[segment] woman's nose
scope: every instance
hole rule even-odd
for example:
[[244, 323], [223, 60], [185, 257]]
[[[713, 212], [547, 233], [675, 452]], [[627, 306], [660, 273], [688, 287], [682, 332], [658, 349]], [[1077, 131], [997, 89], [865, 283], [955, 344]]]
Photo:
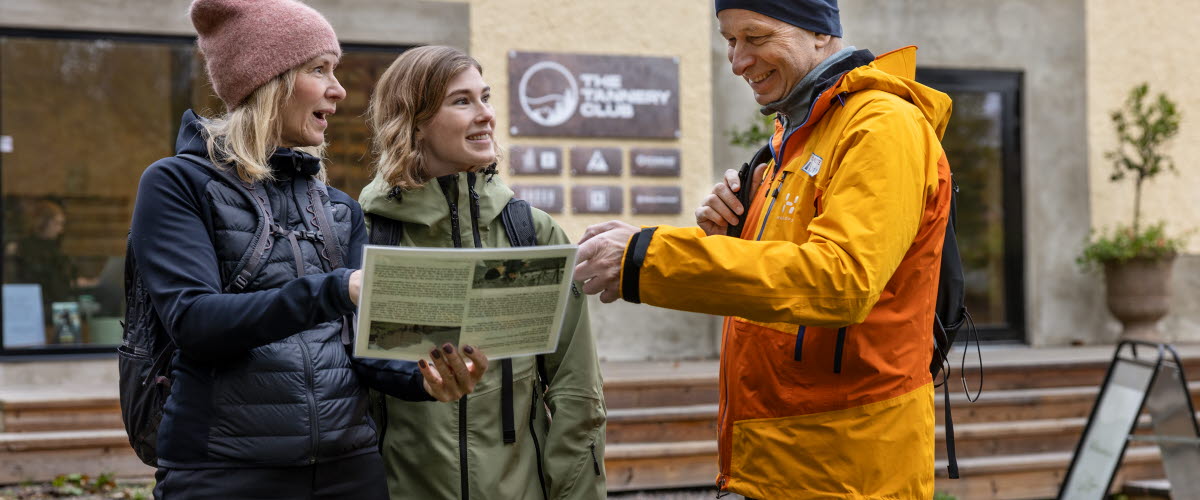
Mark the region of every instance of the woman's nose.
[[476, 118], [477, 121], [482, 123], [487, 122], [491, 122], [494, 120], [495, 114], [494, 110], [490, 104], [484, 103], [481, 107], [480, 111]]
[[329, 99], [336, 101], [343, 100], [346, 96], [346, 90], [334, 76], [332, 84], [327, 90], [326, 95]]

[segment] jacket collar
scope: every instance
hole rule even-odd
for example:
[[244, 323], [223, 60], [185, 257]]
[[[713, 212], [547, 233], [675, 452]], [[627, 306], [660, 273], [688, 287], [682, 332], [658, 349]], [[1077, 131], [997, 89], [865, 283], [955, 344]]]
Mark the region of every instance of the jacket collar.
[[304, 177], [316, 175], [320, 170], [320, 159], [301, 151], [281, 147], [276, 149], [268, 161], [276, 177], [284, 178], [289, 177]]
[[761, 112], [766, 115], [778, 112], [787, 130], [794, 130], [809, 121], [814, 101], [819, 95], [837, 83], [841, 76], [853, 69], [871, 63], [875, 58], [869, 50], [859, 50], [849, 45], [820, 63], [799, 82], [788, 95], [781, 99], [763, 106]]
[[[418, 188], [401, 192], [396, 196], [389, 196], [392, 190], [378, 174], [361, 192], [359, 201], [365, 213], [371, 213], [406, 223], [431, 227], [445, 223], [449, 232], [449, 212], [444, 191], [437, 180], [432, 179]], [[499, 215], [513, 195], [513, 191], [491, 175], [476, 173], [475, 178], [475, 192], [479, 195], [480, 215], [479, 226], [486, 226]], [[459, 212], [469, 218], [469, 197], [468, 176], [465, 172], [453, 175]]]

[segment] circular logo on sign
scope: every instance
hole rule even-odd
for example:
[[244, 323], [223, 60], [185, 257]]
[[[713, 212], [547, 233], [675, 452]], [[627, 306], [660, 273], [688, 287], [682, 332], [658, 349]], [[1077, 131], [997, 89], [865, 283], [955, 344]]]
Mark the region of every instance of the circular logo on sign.
[[577, 83], [573, 75], [561, 64], [550, 61], [541, 61], [531, 66], [523, 75], [519, 83], [518, 94], [521, 107], [527, 116], [537, 124], [548, 127], [561, 125], [572, 117], [579, 103], [579, 92]]

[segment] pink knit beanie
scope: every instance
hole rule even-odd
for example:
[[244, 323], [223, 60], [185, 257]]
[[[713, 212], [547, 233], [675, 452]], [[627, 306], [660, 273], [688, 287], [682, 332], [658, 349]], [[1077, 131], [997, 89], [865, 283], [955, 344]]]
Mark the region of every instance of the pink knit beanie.
[[340, 58], [341, 50], [332, 27], [320, 13], [297, 0], [193, 0], [189, 14], [198, 35], [198, 45], [207, 62], [207, 73], [217, 94], [229, 110], [236, 108], [256, 89], [277, 76], [322, 54], [331, 53]]

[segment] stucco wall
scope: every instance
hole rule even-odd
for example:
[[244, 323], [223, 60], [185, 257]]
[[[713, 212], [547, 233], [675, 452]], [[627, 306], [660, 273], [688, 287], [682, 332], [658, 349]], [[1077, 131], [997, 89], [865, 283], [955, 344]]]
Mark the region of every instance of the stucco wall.
[[[1109, 114], [1122, 106], [1130, 88], [1148, 82], [1153, 96], [1163, 92], [1176, 102], [1183, 116], [1179, 134], [1167, 146], [1166, 151], [1175, 161], [1178, 174], [1165, 173], [1143, 185], [1142, 222], [1166, 221], [1169, 236], [1192, 231], [1186, 254], [1176, 261], [1171, 285], [1173, 292], [1171, 313], [1159, 326], [1165, 338], [1174, 341], [1200, 341], [1200, 254], [1200, 195], [1200, 169], [1195, 162], [1200, 155], [1200, 93], [1196, 92], [1196, 83], [1200, 78], [1200, 67], [1195, 62], [1200, 50], [1190, 37], [1198, 19], [1194, 0], [1088, 0], [1086, 12], [1087, 48], [1087, 97], [1091, 203], [1091, 226], [1098, 231], [1132, 223], [1134, 188], [1132, 179], [1111, 183], [1112, 164], [1102, 156], [1118, 144]], [[1119, 328], [1114, 320], [1108, 319], [1105, 330], [1115, 332]], [[1102, 287], [1102, 280], [1096, 275], [1097, 286]]]
[[[549, 2], [534, 0], [471, 0], [471, 52], [483, 65], [487, 82], [492, 86], [498, 120], [496, 137], [504, 145], [663, 147], [682, 149], [682, 173], [680, 179], [633, 179], [627, 167], [620, 178], [573, 178], [566, 169], [557, 177], [507, 178], [507, 182], [540, 183], [561, 183], [565, 185], [618, 184], [680, 185], [683, 189], [682, 214], [676, 215], [609, 216], [572, 214], [569, 203], [562, 214], [554, 216], [574, 240], [581, 236], [586, 226], [617, 217], [636, 225], [694, 225], [692, 211], [711, 187], [713, 130], [710, 109], [712, 86], [709, 52], [712, 24], [711, 3], [692, 0], [661, 0], [648, 10], [644, 1], [616, 0], [601, 2]], [[653, 140], [559, 137], [510, 137], [508, 118], [508, 51], [515, 51], [679, 57], [681, 137], [677, 140]], [[712, 357], [715, 353], [718, 320], [714, 317], [622, 303], [603, 305], [593, 298], [591, 305], [594, 332], [601, 356], [607, 359], [672, 359]]]
[[[1200, 92], [1196, 92], [1196, 82], [1200, 80], [1200, 66], [1195, 63], [1200, 51], [1190, 36], [1200, 18], [1195, 13], [1196, 3], [1192, 0], [1089, 0], [1087, 4], [1087, 85], [1088, 133], [1092, 211], [1091, 222], [1096, 229], [1131, 223], [1132, 218], [1134, 185], [1132, 181], [1111, 182], [1112, 164], [1102, 156], [1116, 147], [1116, 135], [1109, 114], [1122, 106], [1131, 88], [1142, 83], [1149, 83], [1152, 97], [1164, 92], [1177, 103], [1183, 115], [1179, 135], [1167, 145], [1166, 151], [1176, 162], [1178, 176], [1166, 172], [1143, 187], [1142, 221], [1165, 220], [1171, 235], [1200, 228], [1200, 168], [1195, 164], [1200, 155]], [[1200, 253], [1200, 237], [1191, 237], [1189, 253]]]
[[918, 66], [926, 67], [1011, 70], [1023, 72], [1022, 132], [1023, 194], [1025, 214], [1025, 274], [1027, 341], [1034, 345], [1056, 345], [1078, 340], [1091, 343], [1111, 340], [1114, 334], [1103, 329], [1102, 317], [1094, 312], [1104, 307], [1094, 278], [1083, 274], [1073, 262], [1087, 235], [1089, 211], [1086, 89], [1080, 84], [1085, 78], [1084, 4], [1082, 0], [1048, 2], [1029, 0], [860, 0], [841, 3], [846, 42], [879, 53], [910, 44], [919, 45]]

